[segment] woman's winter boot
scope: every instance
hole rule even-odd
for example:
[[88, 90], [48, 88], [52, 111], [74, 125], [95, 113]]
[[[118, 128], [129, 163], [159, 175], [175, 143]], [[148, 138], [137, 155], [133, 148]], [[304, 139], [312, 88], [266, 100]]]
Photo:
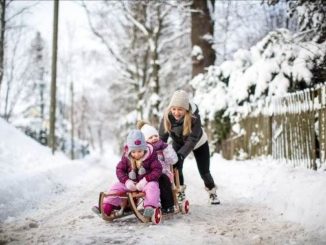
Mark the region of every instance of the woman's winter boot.
[[206, 189], [209, 194], [209, 198], [210, 204], [215, 205], [220, 204], [220, 199], [219, 201], [218, 197], [216, 193], [217, 188], [215, 187], [213, 187], [213, 188], [209, 190], [207, 187]]

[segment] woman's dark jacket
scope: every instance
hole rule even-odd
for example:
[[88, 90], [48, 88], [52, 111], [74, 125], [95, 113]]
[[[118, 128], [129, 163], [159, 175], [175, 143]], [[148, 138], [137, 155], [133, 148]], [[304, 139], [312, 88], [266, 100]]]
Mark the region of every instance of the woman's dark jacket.
[[159, 136], [164, 142], [168, 142], [167, 141], [170, 136], [172, 140], [172, 145], [175, 151], [184, 158], [192, 151], [202, 136], [203, 134], [199, 112], [197, 107], [195, 104], [191, 104], [191, 110], [193, 110], [192, 117], [191, 133], [189, 135], [185, 136], [182, 135], [183, 129], [183, 124], [184, 120], [183, 118], [178, 121], [177, 122], [171, 113], [168, 114], [168, 117], [171, 123], [171, 133], [165, 132], [164, 125], [164, 119], [162, 119], [160, 124], [159, 131]]

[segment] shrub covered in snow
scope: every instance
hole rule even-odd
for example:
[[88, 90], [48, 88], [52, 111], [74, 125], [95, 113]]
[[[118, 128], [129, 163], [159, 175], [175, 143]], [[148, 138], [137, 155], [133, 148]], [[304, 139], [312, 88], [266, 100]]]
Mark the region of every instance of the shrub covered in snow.
[[[226, 61], [219, 66], [214, 66], [209, 68], [206, 74], [201, 74], [194, 78], [191, 82], [196, 91], [194, 100], [201, 108], [202, 118], [211, 121], [217, 120], [215, 117], [218, 112], [223, 117], [230, 117], [232, 123], [236, 122], [239, 117], [247, 115], [254, 108], [262, 107], [262, 100], [268, 97], [277, 96], [281, 96], [289, 92], [300, 90], [313, 86], [324, 81], [325, 68], [326, 52], [326, 42], [320, 43], [313, 41], [303, 41], [294, 34], [285, 29], [280, 29], [271, 32], [249, 50], [238, 50], [234, 55], [233, 59]], [[221, 114], [222, 109], [225, 113]]]

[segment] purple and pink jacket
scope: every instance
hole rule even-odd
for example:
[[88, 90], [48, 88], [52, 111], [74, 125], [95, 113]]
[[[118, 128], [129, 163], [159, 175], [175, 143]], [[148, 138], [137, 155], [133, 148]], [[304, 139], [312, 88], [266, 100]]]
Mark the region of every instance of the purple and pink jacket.
[[152, 144], [153, 147], [157, 154], [158, 158], [162, 166], [162, 173], [166, 175], [170, 178], [171, 182], [173, 182], [173, 174], [171, 170], [171, 166], [175, 164], [178, 160], [178, 157], [176, 153], [171, 144], [168, 144], [163, 141], [164, 140], [159, 139], [158, 141]]
[[[151, 145], [147, 144], [148, 149], [143, 158], [144, 159], [142, 165], [145, 169], [146, 173], [142, 175], [140, 175], [136, 172], [137, 179], [136, 182], [140, 181], [144, 176], [148, 182], [153, 181], [158, 181], [158, 180], [162, 173], [162, 166], [157, 157], [157, 153], [156, 152]], [[116, 174], [120, 182], [124, 184], [129, 178], [128, 175], [132, 170], [130, 161], [127, 155], [125, 154], [124, 154], [121, 159], [116, 168]]]

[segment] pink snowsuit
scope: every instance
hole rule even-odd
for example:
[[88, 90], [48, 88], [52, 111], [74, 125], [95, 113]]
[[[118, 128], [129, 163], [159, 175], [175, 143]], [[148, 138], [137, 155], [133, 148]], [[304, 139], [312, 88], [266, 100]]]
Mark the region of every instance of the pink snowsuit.
[[[146, 171], [146, 173], [140, 175], [136, 172], [136, 180], [132, 180], [138, 182], [145, 176], [147, 183], [142, 191], [145, 192], [144, 207], [149, 206], [155, 207], [159, 207], [160, 193], [158, 182], [158, 180], [162, 173], [162, 164], [158, 161], [156, 152], [154, 151], [152, 146], [148, 144], [147, 147], [148, 149], [145, 154], [142, 165]], [[109, 189], [108, 193], [119, 193], [131, 191], [124, 185], [129, 178], [128, 174], [132, 171], [131, 163], [126, 154], [124, 154], [121, 159], [116, 168], [116, 174], [119, 180], [120, 181], [116, 183]], [[122, 201], [120, 197], [106, 197], [103, 202], [104, 204], [108, 203], [115, 206], [120, 206]]]

